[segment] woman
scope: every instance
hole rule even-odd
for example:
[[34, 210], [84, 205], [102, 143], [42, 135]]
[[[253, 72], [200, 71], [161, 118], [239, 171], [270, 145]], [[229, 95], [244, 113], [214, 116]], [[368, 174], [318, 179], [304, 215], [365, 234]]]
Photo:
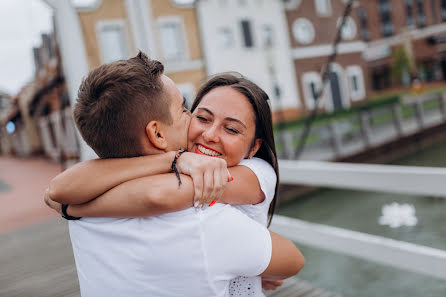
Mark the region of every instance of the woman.
[[[278, 170], [273, 134], [271, 114], [267, 94], [252, 82], [242, 77], [231, 74], [221, 74], [212, 78], [201, 88], [192, 107], [192, 117], [188, 134], [188, 152], [178, 157], [178, 171], [191, 175], [194, 182], [195, 194], [201, 202], [208, 203], [213, 200], [234, 205], [253, 219], [265, 225], [270, 222], [276, 205]], [[161, 191], [154, 191], [155, 185], [148, 184], [141, 176], [170, 172], [163, 156], [115, 160], [95, 160], [84, 163], [69, 170], [54, 179], [50, 186], [50, 195], [53, 200], [69, 204], [69, 216], [100, 216], [123, 217], [150, 216], [179, 210], [192, 206], [192, 196], [182, 200], [174, 197], [165, 197]], [[230, 292], [232, 296], [245, 296], [248, 292], [254, 296], [262, 296], [260, 277], [240, 278], [231, 281]], [[235, 178], [223, 189], [218, 183], [224, 164], [228, 166], [230, 174]], [[137, 184], [140, 190], [135, 190], [125, 196], [121, 193], [128, 193], [126, 187], [131, 184], [133, 190]], [[151, 163], [148, 168], [141, 169], [141, 162]], [[214, 162], [223, 159], [225, 162]], [[279, 284], [273, 282], [268, 285]]]

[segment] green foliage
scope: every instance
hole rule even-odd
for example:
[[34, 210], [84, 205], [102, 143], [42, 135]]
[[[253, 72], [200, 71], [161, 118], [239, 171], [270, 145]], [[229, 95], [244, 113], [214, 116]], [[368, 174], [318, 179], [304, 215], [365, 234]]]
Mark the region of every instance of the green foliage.
[[403, 76], [405, 72], [409, 71], [410, 66], [409, 63], [409, 59], [406, 53], [406, 52], [402, 46], [401, 46], [397, 48], [392, 52], [392, 69], [391, 67], [392, 76], [394, 83], [394, 84], [399, 85], [403, 82]]

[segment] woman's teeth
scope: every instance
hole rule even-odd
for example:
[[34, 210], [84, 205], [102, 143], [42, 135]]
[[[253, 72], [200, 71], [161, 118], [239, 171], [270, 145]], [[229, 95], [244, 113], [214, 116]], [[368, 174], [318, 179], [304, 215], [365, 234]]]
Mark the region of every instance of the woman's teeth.
[[214, 151], [207, 149], [200, 145], [197, 145], [199, 151], [204, 154], [211, 156], [219, 156], [220, 154]]

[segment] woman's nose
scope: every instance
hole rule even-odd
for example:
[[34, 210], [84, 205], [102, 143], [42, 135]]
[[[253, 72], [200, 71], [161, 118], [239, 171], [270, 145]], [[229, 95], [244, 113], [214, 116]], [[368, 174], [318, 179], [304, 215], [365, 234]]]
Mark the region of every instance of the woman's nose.
[[211, 142], [217, 142], [218, 140], [218, 136], [217, 127], [214, 126], [216, 125], [212, 125], [212, 126], [208, 128], [208, 129], [203, 132], [203, 136], [204, 140]]

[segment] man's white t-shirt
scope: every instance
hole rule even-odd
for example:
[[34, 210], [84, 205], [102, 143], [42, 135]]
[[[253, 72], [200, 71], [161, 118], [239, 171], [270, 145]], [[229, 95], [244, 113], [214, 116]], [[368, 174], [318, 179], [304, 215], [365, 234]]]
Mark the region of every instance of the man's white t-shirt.
[[271, 238], [267, 229], [231, 206], [218, 204], [200, 211], [190, 208], [182, 211], [149, 218], [124, 219], [102, 218], [84, 218], [78, 221], [70, 221], [69, 228], [78, 274], [82, 297], [114, 296], [119, 297], [145, 297], [149, 296], [164, 297], [192, 297], [229, 296], [229, 280], [239, 276], [254, 276], [262, 273], [268, 265], [271, 257]]

